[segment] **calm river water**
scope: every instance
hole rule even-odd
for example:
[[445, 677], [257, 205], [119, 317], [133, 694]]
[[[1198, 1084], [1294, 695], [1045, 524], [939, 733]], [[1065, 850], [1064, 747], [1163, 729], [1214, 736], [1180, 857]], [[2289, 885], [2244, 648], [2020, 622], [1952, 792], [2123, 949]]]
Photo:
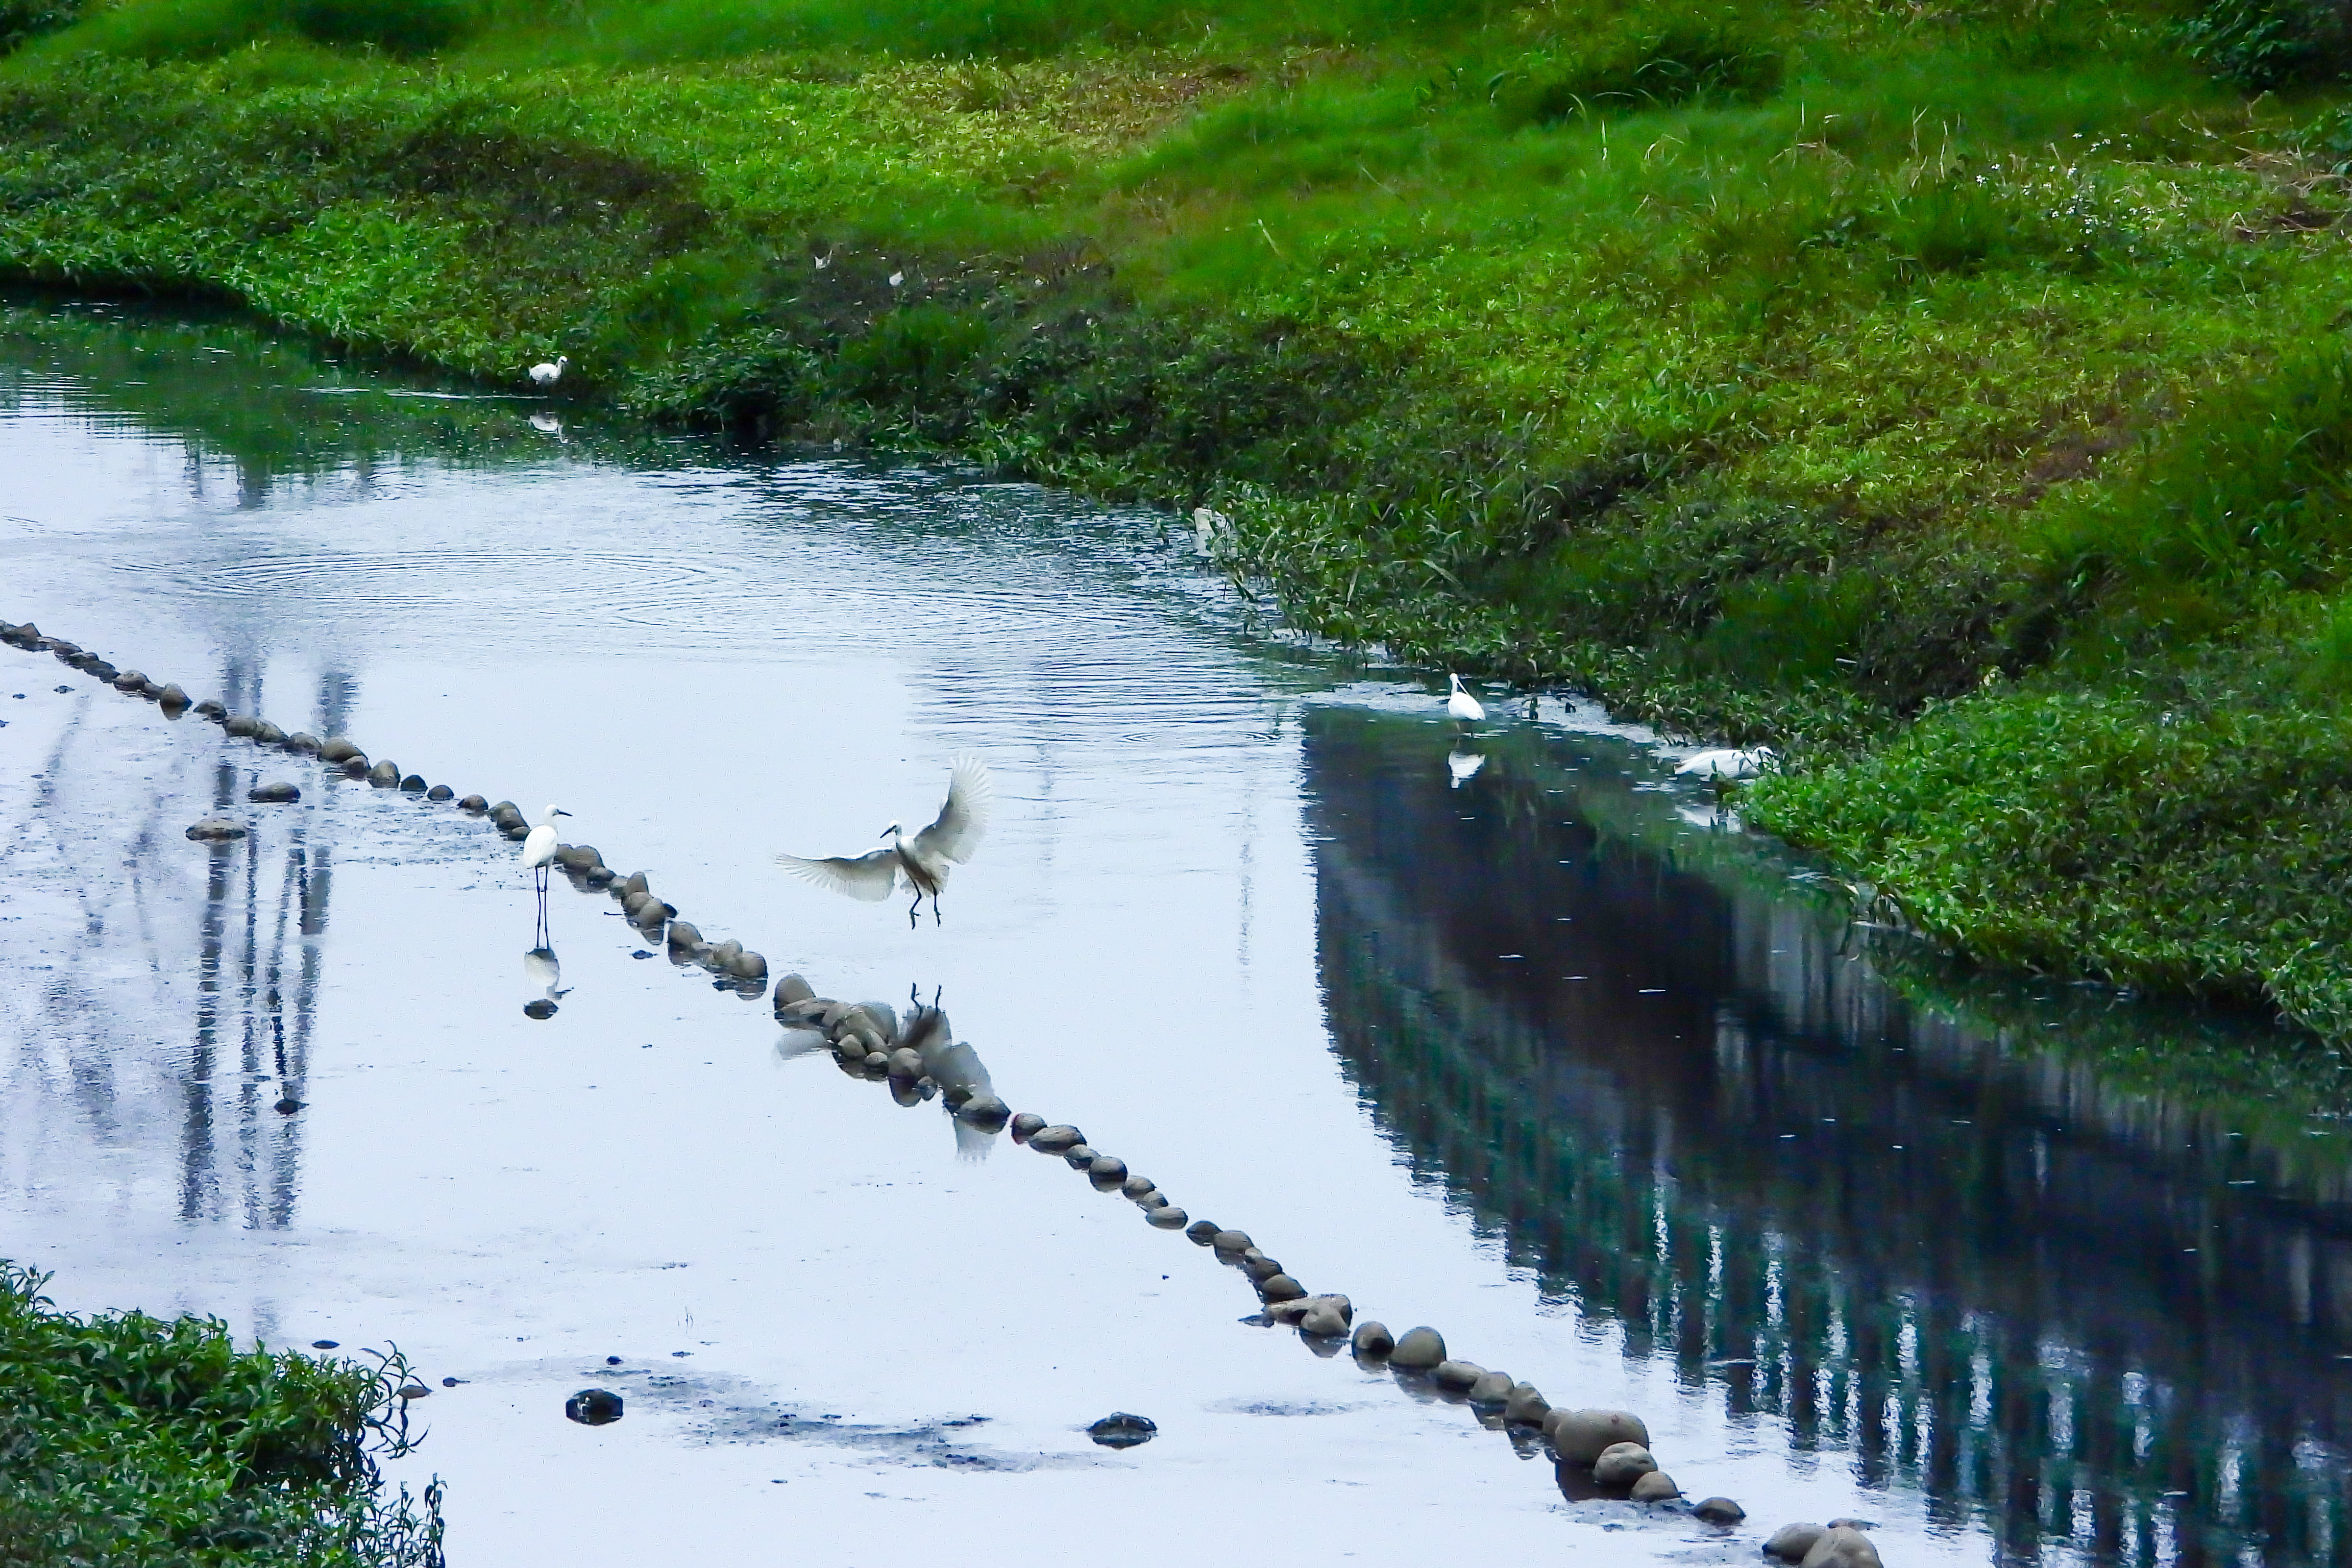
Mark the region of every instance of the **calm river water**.
[[[1467, 734], [1443, 718], [1442, 683], [1346, 667], [1254, 632], [1165, 520], [950, 472], [765, 457], [580, 427], [557, 403], [442, 395], [219, 322], [47, 302], [0, 314], [0, 615], [468, 792], [572, 810], [567, 836], [829, 995], [940, 998], [1007, 1100], [1059, 1121], [1392, 1329], [1434, 1324], [1456, 1353], [1538, 1384], [1555, 1403], [1633, 1408], [1685, 1491], [1743, 1502], [1738, 1530], [1584, 1497], [1476, 1415], [1255, 1322], [1245, 1280], [1064, 1167], [803, 1055], [755, 1002], [646, 952], [603, 895], [554, 889], [560, 1009], [531, 1019], [534, 903], [510, 846], [478, 821], [164, 716], [40, 655], [0, 654], [0, 1254], [50, 1270], [63, 1305], [215, 1313], [272, 1345], [399, 1346], [432, 1389], [402, 1482], [442, 1477], [458, 1568], [636, 1563], [894, 1564], [919, 1560], [1425, 1563], [1468, 1551], [1589, 1563], [1742, 1561], [1788, 1521], [1863, 1518], [1889, 1563], [2308, 1563], [2352, 1555], [2352, 1170], [2332, 1059], [2268, 1028], [2172, 1016], [2095, 988], [1962, 986], [1843, 926], [1801, 867], [1724, 823], [1648, 737], [1557, 699], [1511, 699]], [[1003, 795], [990, 839], [923, 924], [788, 880], [772, 855], [860, 851], [887, 819], [927, 820], [961, 751], [988, 758]], [[1083, 1429], [1115, 1409], [1156, 1420], [1155, 1441], [1114, 1453]], [[591, 1429], [561, 1414], [580, 1387], [622, 1392], [626, 1418]], [[218, 807], [255, 826], [220, 856], [181, 832]], [[299, 805], [247, 805], [255, 781], [298, 782]]]

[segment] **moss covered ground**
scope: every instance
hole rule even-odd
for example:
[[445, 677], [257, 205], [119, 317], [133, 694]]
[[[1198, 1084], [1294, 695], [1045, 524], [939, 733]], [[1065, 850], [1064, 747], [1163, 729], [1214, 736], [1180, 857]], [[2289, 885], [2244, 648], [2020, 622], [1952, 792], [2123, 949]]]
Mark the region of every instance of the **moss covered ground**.
[[528, 363], [567, 354], [564, 395], [762, 440], [822, 439], [950, 449], [1033, 476], [1224, 514], [1223, 563], [1314, 629], [1496, 679], [1574, 682], [1675, 730], [1780, 745], [1791, 767], [1752, 790], [1754, 817], [1833, 857], [1881, 912], [1988, 960], [2274, 1007], [2339, 1039], [2350, 1034], [2352, 602], [2346, 599], [2347, 95], [2322, 83], [2253, 94], [2213, 67], [2251, 35], [2165, 5], [1971, 0], [1916, 5], [1465, 0], [1147, 0], [1116, 7], [1059, 0], [113, 0], [0, 60], [0, 272], [17, 280], [218, 297], [359, 350], [518, 384]]
[[187, 1318], [166, 1321], [133, 1312], [80, 1317], [58, 1311], [40, 1292], [45, 1279], [0, 1261], [0, 1564], [56, 1568], [436, 1568], [441, 1560], [437, 1497], [381, 1496], [373, 1455], [401, 1447], [394, 1391], [401, 1369], [238, 1349], [219, 1321]]

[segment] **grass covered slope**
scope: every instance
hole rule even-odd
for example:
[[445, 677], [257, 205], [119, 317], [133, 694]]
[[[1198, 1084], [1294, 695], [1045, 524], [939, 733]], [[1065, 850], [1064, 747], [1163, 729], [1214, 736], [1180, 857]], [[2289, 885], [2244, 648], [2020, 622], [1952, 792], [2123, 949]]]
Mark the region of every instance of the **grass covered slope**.
[[950, 447], [1036, 476], [1226, 511], [1225, 561], [1318, 630], [1496, 674], [1574, 680], [1670, 725], [1783, 743], [1805, 770], [1755, 792], [1764, 822], [1834, 854], [1912, 922], [1988, 958], [2277, 1004], [2337, 1034], [2352, 1031], [2336, 912], [2352, 858], [2336, 847], [2352, 655], [2343, 510], [2348, 123], [2329, 82], [2347, 52], [2323, 10], [2223, 0], [2203, 12], [2000, 0], [1928, 7], [1416, 0], [848, 5], [832, 0], [116, 0], [0, 63], [0, 266], [17, 279], [212, 291], [344, 342], [507, 381], [561, 351], [581, 389], [651, 416], [783, 435]]
[[58, 1312], [39, 1292], [44, 1279], [0, 1262], [0, 1563], [123, 1568], [169, 1563], [232, 1568], [436, 1568], [441, 1529], [430, 1497], [419, 1513], [405, 1496], [380, 1504], [368, 1447], [393, 1383], [349, 1363], [236, 1349], [222, 1323], [190, 1318], [166, 1322], [135, 1313], [79, 1318]]

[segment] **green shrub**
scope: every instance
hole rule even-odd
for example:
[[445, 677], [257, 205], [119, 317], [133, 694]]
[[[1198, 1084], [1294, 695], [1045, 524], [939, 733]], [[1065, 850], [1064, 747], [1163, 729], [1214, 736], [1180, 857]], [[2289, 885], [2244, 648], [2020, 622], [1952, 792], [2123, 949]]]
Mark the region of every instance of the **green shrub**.
[[315, 42], [330, 45], [373, 47], [396, 55], [424, 55], [447, 47], [469, 32], [478, 20], [470, 0], [293, 0], [291, 16], [299, 33]]
[[1657, 31], [1617, 37], [1559, 66], [1497, 78], [1489, 91], [1507, 125], [1553, 124], [1575, 115], [1664, 107], [1692, 101], [1723, 104], [1758, 101], [1778, 91], [1785, 70], [1781, 53], [1768, 43], [1727, 26], [1678, 23]]
[[2352, 67], [2352, 18], [2339, 0], [2211, 0], [2179, 29], [2188, 54], [2224, 79], [2254, 92], [2338, 79]]
[[79, 18], [82, 6], [81, 0], [0, 0], [0, 56], [8, 53], [34, 37], [67, 26]]

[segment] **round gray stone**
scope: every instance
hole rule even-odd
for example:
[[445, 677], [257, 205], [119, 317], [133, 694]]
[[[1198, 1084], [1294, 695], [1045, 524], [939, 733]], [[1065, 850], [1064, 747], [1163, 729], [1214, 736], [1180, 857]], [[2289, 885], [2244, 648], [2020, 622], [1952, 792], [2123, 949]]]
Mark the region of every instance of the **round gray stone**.
[[1024, 1111], [1016, 1114], [1011, 1119], [1010, 1129], [1016, 1141], [1025, 1142], [1045, 1127], [1046, 1123], [1043, 1118], [1035, 1113]]
[[1882, 1568], [1880, 1557], [1874, 1545], [1861, 1531], [1849, 1525], [1832, 1524], [1801, 1559], [1801, 1568]]
[[1449, 1358], [1432, 1369], [1433, 1380], [1442, 1387], [1466, 1393], [1487, 1371], [1478, 1363], [1463, 1360]]
[[1295, 1300], [1306, 1294], [1303, 1287], [1294, 1279], [1286, 1274], [1278, 1274], [1258, 1283], [1257, 1289], [1262, 1298], [1269, 1302]]
[[1681, 1496], [1680, 1489], [1669, 1475], [1662, 1470], [1652, 1470], [1638, 1477], [1632, 1484], [1630, 1494], [1633, 1501], [1648, 1504], [1664, 1502]]
[[257, 803], [281, 804], [299, 801], [300, 797], [299, 787], [291, 783], [281, 781], [257, 784], [248, 793], [248, 800]]
[[1556, 1456], [1564, 1462], [1579, 1465], [1592, 1465], [1605, 1449], [1616, 1444], [1630, 1443], [1646, 1447], [1650, 1436], [1640, 1418], [1622, 1411], [1592, 1409], [1565, 1410], [1555, 1409], [1543, 1420], [1544, 1430]]
[[1217, 1252], [1237, 1256], [1251, 1249], [1254, 1244], [1247, 1233], [1237, 1230], [1224, 1230], [1217, 1233], [1212, 1237], [1212, 1245]]
[[1369, 1360], [1387, 1359], [1395, 1349], [1396, 1342], [1384, 1324], [1375, 1320], [1366, 1320], [1356, 1324], [1351, 1338], [1351, 1348], [1357, 1356]]
[[1148, 1223], [1155, 1227], [1166, 1229], [1179, 1229], [1186, 1226], [1187, 1217], [1184, 1209], [1172, 1205], [1144, 1210]]
[[1738, 1523], [1747, 1517], [1744, 1509], [1733, 1500], [1718, 1496], [1705, 1499], [1695, 1504], [1692, 1510], [1695, 1516], [1706, 1522], [1726, 1526]]
[[185, 831], [185, 837], [193, 841], [214, 843], [226, 842], [245, 837], [247, 831], [242, 825], [226, 817], [207, 817], [191, 825]]
[[1031, 1134], [1028, 1141], [1031, 1147], [1042, 1152], [1060, 1153], [1086, 1142], [1083, 1134], [1076, 1127], [1066, 1124], [1055, 1124], [1041, 1128]]
[[1139, 1200], [1151, 1194], [1156, 1189], [1156, 1184], [1150, 1179], [1138, 1174], [1129, 1174], [1121, 1185], [1121, 1194], [1134, 1200]]
[[1445, 1343], [1441, 1334], [1433, 1328], [1423, 1326], [1408, 1331], [1394, 1345], [1389, 1359], [1392, 1364], [1410, 1370], [1426, 1371], [1433, 1369], [1447, 1360]]
[[1625, 1491], [1641, 1477], [1657, 1469], [1656, 1460], [1645, 1446], [1632, 1442], [1619, 1442], [1603, 1450], [1594, 1462], [1592, 1473], [1595, 1484], [1606, 1490]]
[[1517, 1381], [1507, 1373], [1489, 1370], [1482, 1372], [1476, 1380], [1468, 1386], [1467, 1394], [1473, 1403], [1499, 1405], [1506, 1402]]

